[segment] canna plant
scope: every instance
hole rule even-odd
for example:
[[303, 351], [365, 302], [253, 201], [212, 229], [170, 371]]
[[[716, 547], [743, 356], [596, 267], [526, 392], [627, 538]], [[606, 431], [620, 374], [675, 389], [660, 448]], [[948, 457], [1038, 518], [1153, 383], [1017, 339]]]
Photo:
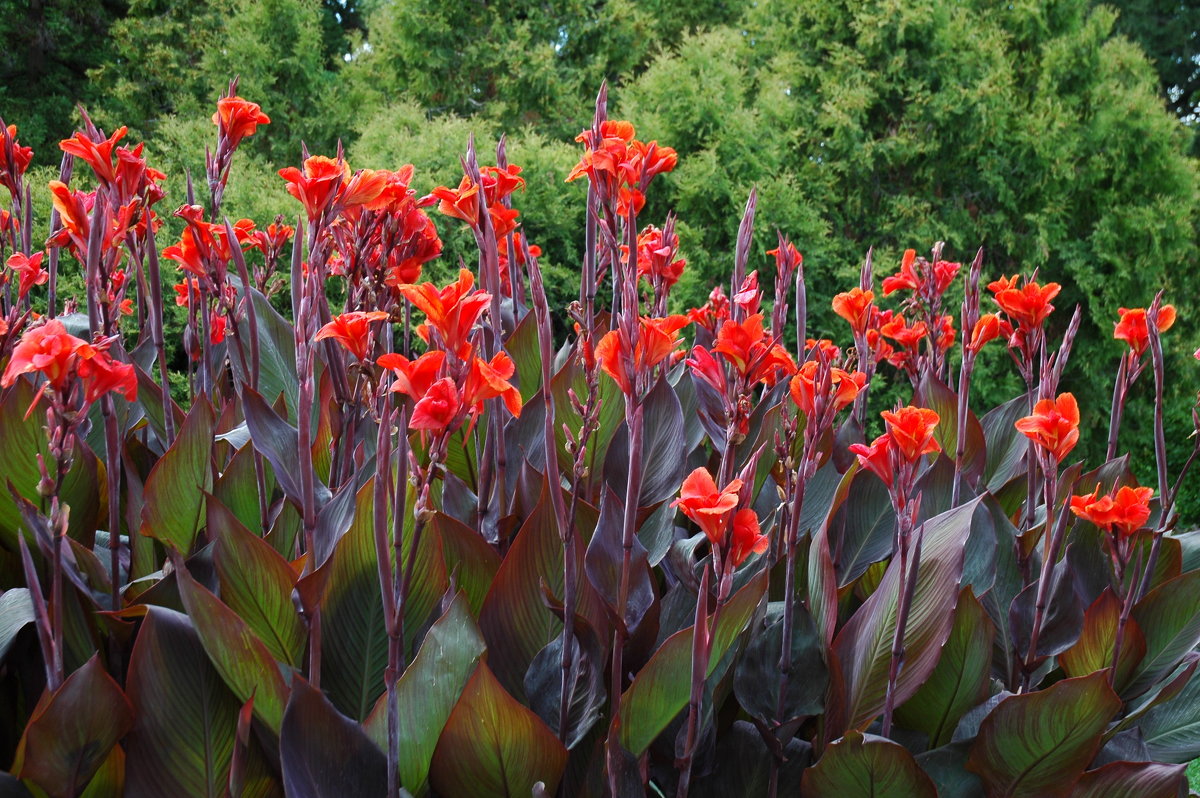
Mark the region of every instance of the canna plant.
[[[871, 252], [854, 287], [827, 298], [806, 282], [802, 254], [782, 232], [770, 253], [753, 249], [757, 195], [745, 204], [727, 286], [714, 286], [706, 304], [680, 313], [670, 293], [688, 266], [675, 216], [645, 218], [656, 178], [675, 169], [677, 154], [608, 115], [604, 88], [564, 188], [588, 208], [580, 243], [578, 300], [552, 308], [519, 203], [526, 178], [499, 141], [492, 161], [466, 141], [460, 183], [418, 193], [415, 168], [352, 169], [341, 149], [280, 170], [281, 186], [297, 201], [295, 219], [229, 220], [221, 206], [239, 144], [271, 130], [265, 111], [237, 94], [236, 80], [218, 102], [201, 191], [183, 174], [184, 205], [165, 214], [166, 180], [118, 130], [107, 136], [90, 123], [65, 141], [47, 240], [35, 242], [29, 150], [1, 123], [0, 179], [11, 201], [0, 217], [3, 281], [0, 333], [0, 692], [0, 783], [10, 795], [569, 796], [1176, 796], [1186, 789], [1182, 764], [1200, 755], [1200, 537], [1181, 529], [1174, 502], [1192, 463], [1166, 461], [1163, 340], [1177, 313], [1157, 295], [1146, 309], [1119, 309], [1107, 462], [1087, 465], [1074, 459], [1082, 410], [1061, 379], [1079, 324], [1053, 307], [1060, 286], [1029, 274], [984, 281], [984, 251], [965, 268], [935, 243], [927, 259], [910, 250], [878, 286]], [[1125, 404], [1146, 369], [1154, 376], [1155, 479], [1141, 486], [1119, 444]], [[1026, 391], [984, 409], [970, 388], [977, 357], [988, 345], [1008, 351]], [[832, 339], [809, 337], [809, 302], [826, 300], [848, 325]], [[475, 263], [441, 264], [442, 237], [463, 224], [476, 244]], [[163, 296], [172, 263], [186, 331], [167, 347]], [[86, 298], [59, 295], [62, 269], [83, 274]], [[159, 248], [170, 215], [177, 240]]]

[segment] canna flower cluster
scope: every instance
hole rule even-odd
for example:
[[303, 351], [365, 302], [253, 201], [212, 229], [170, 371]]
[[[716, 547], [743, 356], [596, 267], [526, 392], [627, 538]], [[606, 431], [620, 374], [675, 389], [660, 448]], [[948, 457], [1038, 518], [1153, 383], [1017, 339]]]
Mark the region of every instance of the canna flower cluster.
[[116, 360], [109, 352], [112, 340], [92, 344], [69, 334], [61, 321], [49, 320], [45, 324], [28, 329], [18, 342], [0, 380], [0, 387], [11, 387], [21, 374], [37, 373], [44, 378], [30, 411], [41, 395], [48, 392], [59, 415], [64, 415], [69, 411], [74, 415], [81, 414], [102, 396], [110, 392], [118, 393], [131, 402], [137, 397], [137, 382], [133, 366]]
[[769, 538], [761, 533], [758, 517], [754, 510], [747, 507], [738, 508], [744, 501], [740, 494], [745, 486], [742, 479], [734, 479], [722, 488], [718, 487], [711, 473], [701, 466], [690, 473], [681, 485], [679, 498], [672, 502], [672, 507], [677, 507], [703, 531], [715, 551], [721, 553], [721, 559], [730, 570], [740, 567], [750, 555], [765, 552]]
[[606, 204], [615, 200], [615, 213], [622, 217], [640, 212], [645, 202], [645, 191], [655, 176], [674, 170], [678, 157], [674, 149], [660, 145], [655, 141], [646, 143], [636, 139], [634, 125], [627, 121], [603, 120], [598, 126], [581, 132], [575, 140], [585, 145], [586, 149], [581, 159], [566, 177], [568, 183], [586, 175], [597, 191], [602, 203]]

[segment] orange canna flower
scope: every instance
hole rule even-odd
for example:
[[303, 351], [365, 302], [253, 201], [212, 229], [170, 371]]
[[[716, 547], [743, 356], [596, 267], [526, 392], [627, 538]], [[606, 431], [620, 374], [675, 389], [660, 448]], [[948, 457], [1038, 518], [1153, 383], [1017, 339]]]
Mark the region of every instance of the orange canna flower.
[[[853, 403], [862, 388], [866, 383], [866, 375], [857, 371], [852, 373], [840, 368], [831, 368], [829, 374], [830, 383], [829, 392], [835, 413]], [[819, 364], [814, 360], [809, 360], [800, 367], [798, 373], [791, 379], [789, 390], [792, 399], [807, 417], [816, 413], [815, 402], [817, 373]]]
[[244, 99], [239, 96], [220, 98], [217, 103], [217, 111], [212, 118], [213, 123], [217, 125], [219, 132], [223, 132], [231, 148], [236, 148], [242, 139], [255, 134], [258, 126], [271, 123], [269, 117], [263, 112], [258, 104]]
[[916, 462], [922, 455], [941, 451], [941, 447], [933, 437], [935, 429], [940, 419], [938, 414], [931, 409], [908, 406], [895, 411], [883, 411], [881, 415], [885, 421], [892, 446], [905, 461]]
[[1127, 538], [1142, 528], [1150, 517], [1150, 501], [1153, 495], [1153, 489], [1149, 487], [1138, 487], [1122, 486], [1113, 493], [1106, 495], [1100, 495], [1100, 484], [1091, 494], [1072, 497], [1070, 507], [1074, 514], [1109, 532], [1115, 532], [1119, 538]]
[[510, 413], [515, 417], [519, 417], [522, 409], [522, 399], [520, 393], [509, 381], [515, 373], [515, 364], [506, 352], [498, 352], [490, 362], [477, 357], [473, 361], [463, 389], [463, 403], [471, 408], [473, 415], [482, 411], [484, 400], [498, 397], [502, 398]]
[[745, 560], [752, 554], [759, 554], [765, 551], [769, 542], [769, 538], [761, 533], [758, 517], [754, 510], [746, 508], [738, 511], [734, 516], [732, 537], [729, 549], [729, 557], [733, 568], [740, 567]]
[[411, 361], [401, 354], [391, 353], [380, 356], [376, 361], [379, 366], [391, 370], [395, 376], [390, 391], [406, 394], [415, 400], [423, 398], [437, 380], [445, 359], [445, 352], [438, 350], [432, 350]]
[[117, 142], [127, 134], [127, 127], [123, 126], [115, 130], [111, 137], [105, 140], [94, 141], [83, 132], [76, 132], [73, 138], [60, 141], [60, 149], [86, 162], [101, 181], [107, 185], [116, 182], [116, 168], [113, 161], [113, 150]]
[[131, 402], [137, 399], [137, 378], [132, 364], [117, 361], [106, 352], [87, 346], [81, 348], [77, 369], [79, 377], [83, 380], [85, 401], [91, 403], [110, 392], [117, 392]]
[[22, 299], [27, 296], [32, 287], [48, 283], [49, 273], [41, 268], [44, 253], [39, 252], [30, 257], [18, 252], [10, 256], [5, 265], [18, 275], [18, 296]]
[[742, 480], [736, 478], [720, 490], [708, 470], [701, 466], [689, 474], [682, 483], [679, 498], [672, 502], [672, 507], [677, 507], [700, 527], [714, 546], [720, 546], [724, 542], [726, 527], [738, 503], [738, 493], [743, 485]]
[[[1011, 335], [1011, 327], [996, 314], [982, 314], [977, 320], [966, 348], [970, 351], [977, 353], [989, 342], [1003, 335]], [[1005, 329], [1007, 325], [1009, 329]]]
[[333, 203], [339, 192], [350, 179], [350, 168], [344, 160], [318, 156], [310, 156], [303, 164], [303, 171], [294, 167], [288, 167], [277, 172], [287, 183], [287, 191], [303, 204], [309, 221], [315, 221]]
[[316, 333], [313, 340], [318, 341], [331, 338], [337, 341], [360, 361], [366, 361], [372, 323], [389, 318], [389, 313], [382, 311], [355, 311], [336, 316]]
[[884, 279], [882, 284], [884, 296], [903, 289], [916, 290], [920, 287], [921, 282], [913, 267], [917, 252], [913, 249], [906, 249], [903, 256], [900, 270], [897, 274]]
[[[0, 183], [13, 193], [17, 192], [17, 181], [24, 175], [32, 161], [33, 151], [31, 147], [19, 145], [16, 139], [17, 131], [17, 125], [9, 125], [5, 128], [0, 128]], [[8, 155], [8, 146], [11, 142], [12, 156], [11, 162]]]
[[[1120, 319], [1114, 327], [1114, 339], [1125, 341], [1129, 346], [1135, 356], [1140, 357], [1146, 350], [1149, 345], [1149, 333], [1146, 309], [1142, 308], [1133, 309], [1119, 308]], [[1171, 305], [1162, 305], [1159, 311], [1156, 325], [1160, 333], [1165, 331], [1172, 327], [1176, 319], [1176, 309]]]
[[856, 287], [847, 292], [836, 294], [832, 301], [833, 311], [848, 322], [855, 333], [860, 334], [865, 332], [871, 321], [874, 295], [872, 291], [864, 291]]
[[54, 389], [62, 389], [75, 366], [80, 347], [89, 346], [86, 342], [69, 334], [60, 320], [51, 320], [45, 324], [28, 330], [16, 344], [9, 362], [0, 381], [0, 386], [7, 388], [14, 384], [19, 374], [40, 372]]
[[621, 330], [610, 330], [595, 345], [594, 355], [602, 370], [615, 380], [625, 394], [633, 394], [637, 376], [648, 371], [673, 354], [680, 343], [679, 331], [691, 322], [686, 316], [672, 315], [660, 318], [640, 317], [639, 322], [639, 333], [637, 346], [632, 358], [633, 373], [627, 372], [626, 365], [629, 343]]
[[1048, 283], [1044, 286], [1032, 281], [1027, 281], [1022, 288], [1017, 288], [1017, 275], [1011, 278], [1002, 277], [987, 287], [994, 292], [994, 300], [1007, 315], [1019, 325], [1029, 328], [1040, 326], [1054, 309], [1051, 302], [1062, 289], [1058, 283]]
[[462, 403], [461, 397], [453, 380], [446, 377], [436, 381], [416, 404], [409, 422], [409, 428], [415, 430], [440, 431], [445, 430], [456, 418]]
[[890, 488], [893, 483], [893, 470], [891, 460], [891, 436], [886, 433], [876, 438], [871, 444], [853, 444], [848, 447], [850, 452], [857, 456], [860, 466], [874, 473]]
[[[470, 270], [460, 269], [458, 280], [440, 289], [432, 283], [404, 284], [397, 287], [401, 294], [427, 315], [427, 324], [439, 333], [446, 348], [464, 360], [469, 356], [471, 347], [469, 337], [472, 329], [491, 300], [491, 294], [474, 288], [474, 278]], [[423, 325], [417, 330], [428, 343], [428, 328]]]
[[1070, 393], [1062, 393], [1055, 399], [1042, 399], [1035, 404], [1032, 415], [1020, 419], [1015, 422], [1016, 429], [1021, 432], [1052, 455], [1060, 462], [1078, 443], [1080, 414], [1075, 397]]
[[773, 385], [777, 381], [779, 373], [794, 374], [796, 366], [790, 355], [779, 345], [769, 343], [762, 323], [764, 314], [757, 313], [740, 322], [730, 320], [723, 322], [712, 350], [719, 353], [750, 383], [763, 382]]

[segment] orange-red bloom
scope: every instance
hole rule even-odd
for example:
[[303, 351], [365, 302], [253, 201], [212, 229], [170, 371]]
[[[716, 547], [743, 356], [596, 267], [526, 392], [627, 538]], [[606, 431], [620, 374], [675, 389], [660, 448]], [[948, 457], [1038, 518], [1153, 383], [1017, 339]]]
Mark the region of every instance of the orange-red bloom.
[[769, 543], [769, 538], [761, 533], [758, 517], [754, 510], [746, 508], [740, 510], [735, 514], [733, 524], [733, 532], [729, 548], [729, 558], [733, 568], [738, 568], [753, 553], [758, 554], [765, 551]]
[[1015, 422], [1016, 429], [1021, 432], [1061, 462], [1077, 443], [1079, 438], [1078, 426], [1080, 419], [1079, 409], [1075, 397], [1070, 393], [1062, 393], [1055, 399], [1044, 399], [1036, 402], [1032, 415], [1020, 419]]
[[15, 272], [18, 277], [18, 296], [23, 299], [35, 285], [44, 285], [48, 280], [49, 276], [48, 272], [41, 268], [44, 253], [38, 252], [31, 257], [19, 252], [10, 256], [6, 263], [7, 267]]
[[236, 148], [242, 139], [255, 133], [259, 125], [269, 124], [270, 120], [257, 103], [251, 102], [238, 96], [220, 98], [217, 103], [217, 112], [213, 115], [212, 120], [224, 134], [231, 148]]
[[884, 296], [889, 295], [895, 291], [904, 289], [915, 290], [919, 288], [921, 282], [913, 267], [917, 252], [913, 249], [908, 249], [904, 252], [900, 270], [897, 274], [884, 279], [882, 284]]
[[[1120, 321], [1114, 327], [1114, 339], [1126, 341], [1135, 356], [1140, 357], [1149, 345], [1149, 332], [1146, 309], [1142, 308], [1133, 309], [1119, 308]], [[1172, 305], [1162, 305], [1159, 311], [1156, 325], [1159, 332], [1164, 332], [1172, 326], [1176, 319], [1176, 311]]]
[[686, 316], [672, 315], [661, 318], [640, 317], [639, 322], [639, 332], [637, 346], [632, 358], [633, 371], [629, 372], [626, 367], [629, 351], [629, 342], [621, 330], [608, 331], [596, 344], [594, 354], [602, 370], [615, 380], [625, 394], [633, 394], [637, 375], [646, 372], [673, 354], [680, 342], [679, 331], [690, 322]]
[[401, 354], [391, 353], [380, 356], [377, 360], [378, 365], [393, 371], [394, 379], [390, 391], [406, 394], [415, 400], [423, 398], [437, 380], [445, 359], [445, 352], [438, 350], [432, 350], [411, 361]]
[[86, 342], [69, 334], [60, 320], [51, 320], [45, 324], [28, 330], [14, 348], [12, 356], [0, 381], [0, 386], [7, 387], [13, 385], [19, 375], [36, 371], [42, 373], [52, 387], [61, 389], [74, 369], [80, 347], [89, 346]]
[[890, 488], [893, 483], [893, 470], [891, 460], [891, 436], [886, 433], [876, 438], [871, 444], [853, 444], [848, 447], [850, 452], [856, 455], [860, 465], [875, 474]]
[[309, 221], [314, 221], [333, 203], [338, 193], [350, 179], [350, 170], [346, 161], [317, 155], [307, 158], [303, 165], [303, 171], [294, 167], [289, 167], [279, 170], [278, 174], [287, 182], [287, 191], [303, 204]]
[[738, 503], [738, 493], [743, 485], [742, 480], [736, 478], [723, 488], [719, 489], [710, 473], [704, 467], [696, 469], [687, 476], [681, 485], [680, 497], [673, 502], [671, 506], [680, 508], [683, 513], [700, 527], [714, 546], [720, 546], [724, 543], [726, 527]]
[[1011, 335], [1011, 327], [996, 314], [981, 314], [974, 327], [970, 339], [967, 345], [967, 349], [976, 353], [981, 350], [984, 345], [1002, 335]]
[[[27, 170], [32, 160], [33, 152], [31, 147], [19, 145], [16, 140], [17, 130], [16, 125], [9, 125], [5, 128], [0, 128], [0, 184], [6, 187], [14, 195], [17, 191], [17, 181]], [[7, 144], [11, 143], [12, 159], [9, 159]]]
[[1029, 328], [1040, 326], [1054, 309], [1051, 302], [1062, 289], [1058, 283], [1048, 283], [1044, 286], [1032, 281], [1027, 281], [1023, 287], [1017, 288], [1018, 277], [1015, 275], [1011, 278], [1002, 277], [987, 286], [993, 292], [995, 301], [1010, 318], [1019, 325]]
[[474, 288], [474, 276], [469, 270], [461, 269], [457, 280], [441, 289], [431, 283], [400, 285], [397, 290], [427, 316], [427, 325], [421, 325], [417, 332], [428, 344], [430, 327], [439, 334], [446, 348], [464, 360], [468, 357], [471, 347], [469, 337], [472, 329], [491, 300], [491, 294]]
[[1150, 501], [1153, 495], [1153, 489], [1149, 487], [1138, 487], [1122, 486], [1113, 493], [1106, 495], [1100, 495], [1100, 485], [1091, 494], [1075, 496], [1071, 499], [1071, 511], [1078, 516], [1109, 532], [1115, 532], [1119, 538], [1126, 538], [1142, 528], [1150, 517]]
[[[853, 402], [866, 382], [866, 375], [857, 371], [852, 373], [840, 368], [831, 368], [829, 372], [829, 396], [835, 413]], [[814, 360], [809, 360], [800, 367], [798, 373], [790, 380], [789, 391], [792, 399], [806, 416], [811, 416], [816, 412], [815, 401], [817, 387], [816, 382], [819, 363]]]
[[892, 445], [902, 458], [909, 462], [916, 462], [922, 455], [941, 451], [941, 447], [934, 438], [934, 431], [940, 419], [938, 414], [931, 409], [908, 406], [895, 411], [883, 411], [881, 415], [886, 423]]
[[484, 400], [498, 397], [502, 398], [510, 413], [516, 417], [520, 416], [522, 408], [522, 399], [520, 393], [509, 381], [515, 373], [515, 364], [506, 352], [499, 352], [489, 362], [477, 357], [473, 361], [465, 382], [463, 392], [463, 403], [471, 408], [473, 415], [482, 411]]
[[871, 321], [874, 295], [872, 291], [864, 291], [856, 287], [847, 292], [836, 294], [832, 301], [833, 311], [848, 322], [855, 333], [861, 334], [865, 332]]
[[770, 385], [775, 384], [781, 374], [788, 375], [795, 372], [796, 366], [789, 353], [777, 344], [770, 344], [763, 326], [763, 314], [757, 313], [739, 322], [730, 320], [723, 323], [712, 350], [721, 354], [749, 383], [764, 382]]
[[116, 179], [116, 168], [113, 161], [113, 150], [117, 142], [127, 134], [127, 127], [123, 126], [114, 131], [111, 137], [105, 140], [95, 141], [83, 132], [76, 132], [73, 138], [60, 141], [60, 149], [86, 162], [92, 169], [99, 180], [106, 184], [113, 184]]
[[446, 377], [435, 382], [416, 404], [409, 422], [409, 429], [435, 431], [445, 430], [456, 418], [462, 403], [462, 399], [453, 380]]
[[338, 341], [359, 361], [365, 361], [368, 356], [367, 350], [370, 338], [371, 324], [389, 318], [389, 313], [382, 311], [355, 311], [336, 316], [319, 330], [314, 337], [316, 341], [332, 338]]
[[137, 398], [137, 378], [132, 365], [115, 360], [106, 352], [85, 345], [79, 348], [80, 357], [77, 368], [78, 376], [83, 380], [85, 401], [91, 403], [110, 392], [118, 392], [131, 402]]

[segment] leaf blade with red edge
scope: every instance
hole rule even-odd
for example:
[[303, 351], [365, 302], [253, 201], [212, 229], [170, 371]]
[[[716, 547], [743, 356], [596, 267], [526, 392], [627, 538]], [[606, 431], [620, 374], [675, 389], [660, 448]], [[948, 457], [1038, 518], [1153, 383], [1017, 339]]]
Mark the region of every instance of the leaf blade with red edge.
[[384, 756], [365, 734], [361, 726], [340, 713], [321, 692], [302, 679], [296, 678], [280, 730], [280, 757], [285, 791], [289, 798], [332, 798], [336, 796], [376, 796], [386, 794], [388, 785], [387, 764]]
[[967, 769], [979, 775], [989, 796], [1007, 796], [1011, 798], [1051, 798], [1068, 795], [1101, 745], [1101, 736], [1107, 724], [1121, 706], [1121, 701], [1108, 685], [1106, 673], [1102, 672], [1079, 678], [1063, 680], [1044, 690], [1004, 698], [983, 721], [969, 754]]
[[152, 537], [186, 556], [190, 553], [198, 531], [205, 523], [205, 493], [211, 492], [213, 477], [211, 459], [215, 419], [212, 408], [205, 399], [196, 402], [183, 423], [173, 444], [156, 464], [146, 480], [141, 522], [141, 534]]
[[1107, 764], [1097, 769], [1085, 772], [1071, 794], [1071, 798], [1178, 798], [1187, 794], [1186, 765], [1171, 765], [1154, 762], [1131, 762], [1121, 761]]
[[802, 779], [802, 794], [814, 798], [847, 798], [851, 796], [869, 795], [873, 798], [937, 798], [937, 792], [933, 783], [906, 749], [891, 740], [872, 736], [868, 738], [858, 731], [850, 731], [845, 737], [831, 744], [816, 765], [804, 771]]
[[567, 762], [567, 750], [540, 718], [506, 692], [484, 662], [480, 662], [464, 689], [441, 734], [430, 766], [430, 783], [439, 795], [469, 795], [475, 798], [505, 798], [530, 795], [536, 782], [544, 782], [547, 794], [554, 794]]

